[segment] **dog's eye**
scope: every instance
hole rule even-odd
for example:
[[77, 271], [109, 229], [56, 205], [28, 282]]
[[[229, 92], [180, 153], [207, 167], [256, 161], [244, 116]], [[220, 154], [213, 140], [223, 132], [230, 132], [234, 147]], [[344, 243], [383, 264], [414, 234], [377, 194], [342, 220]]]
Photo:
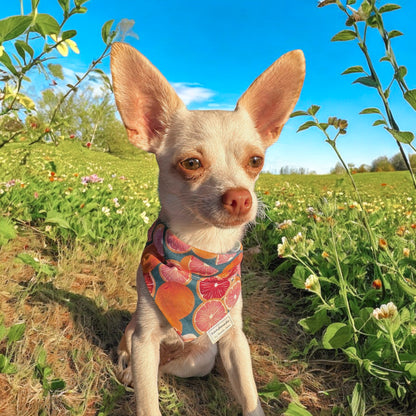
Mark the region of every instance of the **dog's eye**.
[[249, 159], [249, 166], [252, 168], [261, 168], [263, 164], [263, 158], [259, 156], [254, 156]]
[[195, 158], [190, 158], [180, 162], [180, 163], [183, 168], [187, 170], [195, 170], [199, 169], [202, 165], [199, 159]]

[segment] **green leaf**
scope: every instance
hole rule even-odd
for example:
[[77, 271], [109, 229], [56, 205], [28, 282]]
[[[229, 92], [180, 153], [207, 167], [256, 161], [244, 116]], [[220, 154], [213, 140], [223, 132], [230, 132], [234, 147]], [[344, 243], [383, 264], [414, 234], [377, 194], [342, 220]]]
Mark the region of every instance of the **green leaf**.
[[15, 238], [16, 236], [16, 232], [13, 223], [7, 218], [0, 218], [0, 247], [5, 244], [10, 240]]
[[88, 9], [84, 7], [80, 7], [75, 9], [75, 13], [82, 14], [86, 13]]
[[404, 97], [409, 104], [411, 105], [414, 110], [416, 110], [416, 89], [412, 89], [414, 90], [409, 90], [404, 93]]
[[46, 276], [52, 276], [56, 275], [56, 268], [48, 264], [44, 263], [42, 263], [36, 260], [31, 256], [25, 253], [21, 253], [16, 256], [17, 259], [30, 266], [34, 269], [36, 273], [48, 275]]
[[395, 37], [402, 36], [403, 34], [403, 33], [397, 30], [393, 30], [389, 32], [388, 31], [388, 35], [389, 39], [391, 39]]
[[407, 73], [407, 68], [404, 66], [400, 66], [396, 72], [394, 77], [400, 81], [404, 81], [403, 80]]
[[39, 267], [39, 262], [34, 259], [33, 257], [26, 253], [21, 253], [17, 255], [16, 258], [17, 259], [21, 261], [25, 264], [31, 266], [35, 271], [39, 271], [40, 265]]
[[311, 127], [317, 127], [317, 123], [313, 121], [309, 121], [305, 123], [300, 126], [297, 131], [298, 132], [305, 130]]
[[18, 371], [17, 370], [16, 366], [10, 363], [10, 361], [8, 357], [2, 354], [0, 354], [0, 373], [7, 374], [14, 374]]
[[415, 284], [410, 281], [409, 282], [403, 279], [398, 279], [399, 286], [400, 286], [403, 291], [407, 294], [411, 296], [416, 296], [416, 288]]
[[[49, 63], [47, 67], [48, 67], [48, 69], [51, 73], [53, 77], [63, 80], [64, 80], [63, 68], [62, 67], [60, 64], [55, 64]], [[51, 168], [50, 170], [54, 172], [56, 172], [56, 166], [54, 162], [52, 161], [50, 162], [49, 163]]]
[[27, 52], [30, 56], [32, 59], [34, 55], [34, 52], [31, 46], [25, 42], [21, 40], [16, 40], [15, 43], [15, 47], [19, 54], [24, 60], [25, 58], [25, 52]]
[[367, 108], [363, 110], [358, 114], [382, 114], [380, 110], [377, 108]]
[[351, 346], [345, 349], [343, 349], [343, 351], [348, 358], [353, 361], [361, 365], [363, 361], [358, 355], [356, 349], [356, 348]]
[[25, 323], [21, 323], [13, 325], [10, 329], [9, 329], [7, 337], [8, 341], [8, 344], [10, 344], [18, 341], [22, 339], [26, 328]]
[[61, 379], [54, 379], [50, 381], [50, 386], [49, 390], [52, 392], [53, 392], [64, 389], [66, 385], [65, 381]]
[[47, 359], [46, 351], [41, 347], [40, 346], [37, 358], [37, 365], [39, 365], [41, 367], [45, 367], [46, 365], [46, 357]]
[[62, 40], [65, 40], [70, 39], [76, 36], [77, 32], [76, 30], [67, 30], [69, 31], [64, 31], [61, 36]]
[[378, 85], [375, 79], [371, 76], [367, 76], [365, 77], [361, 77], [352, 82], [355, 83], [359, 83], [369, 87], [374, 87], [375, 89]]
[[75, 5], [78, 9], [80, 7], [85, 3], [89, 1], [90, 0], [74, 0]]
[[102, 30], [101, 32], [103, 41], [107, 46], [111, 41], [109, 38], [111, 28], [114, 22], [114, 19], [108, 21], [102, 26]]
[[326, 310], [323, 309], [323, 310], [316, 311], [314, 315], [307, 318], [302, 319], [298, 322], [305, 330], [307, 332], [314, 334], [318, 331], [324, 326], [330, 323], [330, 319], [328, 318]]
[[351, 400], [351, 410], [352, 416], [361, 416], [365, 415], [366, 406], [365, 399], [364, 389], [362, 384], [360, 383], [356, 383], [355, 388], [354, 388]]
[[377, 120], [373, 123], [373, 126], [383, 125], [387, 125], [387, 122], [385, 120], [381, 119]]
[[292, 403], [289, 404], [288, 409], [282, 414], [285, 416], [311, 416], [313, 415], [304, 408], [297, 404], [292, 402]]
[[353, 73], [365, 73], [365, 71], [363, 67], [361, 66], [353, 66], [348, 68], [340, 75], [343, 75]]
[[343, 30], [341, 31], [332, 37], [331, 41], [347, 41], [355, 39], [357, 36], [355, 32], [350, 30]]
[[307, 111], [309, 115], [314, 115], [319, 111], [320, 107], [321, 106], [315, 105], [313, 105], [309, 107]]
[[60, 31], [60, 26], [56, 19], [48, 14], [38, 14], [36, 18], [35, 24], [33, 28], [34, 31], [40, 34], [44, 37], [47, 35], [49, 35], [53, 34], [58, 35]]
[[25, 42], [17, 40], [16, 42], [15, 40], [15, 48], [18, 53], [23, 60], [25, 60], [25, 50], [24, 50], [19, 42], [25, 44]]
[[353, 334], [351, 328], [347, 325], [339, 322], [329, 325], [324, 334], [322, 340], [323, 347], [326, 349], [332, 349], [341, 348], [345, 346], [351, 339]]
[[14, 39], [23, 34], [30, 25], [32, 21], [32, 16], [12, 16], [7, 18], [0, 20], [0, 44], [6, 41]]
[[404, 368], [406, 372], [408, 372], [411, 378], [411, 380], [416, 380], [416, 363], [415, 361], [407, 364], [406, 364]]
[[58, 0], [59, 3], [61, 7], [64, 12], [64, 15], [67, 16], [68, 12], [69, 14], [70, 4], [70, 0]]
[[0, 342], [5, 338], [8, 332], [8, 328], [5, 327], [3, 323], [0, 323]]
[[378, 13], [384, 13], [396, 10], [401, 8], [402, 7], [396, 4], [392, 4], [388, 3], [390, 4], [386, 4], [380, 7], [378, 11], [380, 12]]
[[386, 130], [398, 141], [402, 143], [409, 144], [413, 141], [414, 137], [414, 134], [411, 132], [405, 132], [392, 129], [385, 127]]
[[45, 220], [45, 223], [51, 224], [55, 224], [62, 228], [67, 229], [71, 229], [71, 227], [65, 218], [59, 213], [55, 211], [49, 211]]
[[305, 116], [310, 115], [306, 112], [304, 111], [296, 111], [292, 113], [291, 112], [290, 118], [301, 116]]
[[275, 379], [270, 382], [263, 388], [259, 391], [259, 396], [266, 399], [278, 399], [283, 392], [286, 391], [286, 387], [285, 383], [280, 382], [278, 379]]
[[308, 270], [304, 267], [300, 265], [296, 266], [296, 267], [291, 279], [291, 281], [294, 287], [300, 289], [305, 289], [305, 282], [308, 275]]

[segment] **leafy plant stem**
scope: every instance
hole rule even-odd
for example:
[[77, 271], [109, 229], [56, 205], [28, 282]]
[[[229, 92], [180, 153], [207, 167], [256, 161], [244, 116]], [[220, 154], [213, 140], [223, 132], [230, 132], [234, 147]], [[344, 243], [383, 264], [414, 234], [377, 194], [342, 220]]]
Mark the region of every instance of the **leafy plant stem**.
[[[344, 168], [347, 174], [354, 189], [357, 198], [361, 208], [361, 215], [363, 223], [369, 237], [370, 242], [377, 270], [377, 275], [383, 280], [383, 276], [379, 266], [376, 260], [377, 245], [375, 237], [368, 220], [366, 212], [363, 208], [363, 204], [361, 196], [357, 186], [350, 170], [345, 162], [336, 145], [336, 140], [340, 133], [340, 130], [332, 140], [326, 130], [327, 129], [323, 129], [315, 115], [313, 117], [315, 121], [318, 128], [324, 133], [326, 137], [326, 141], [333, 149]], [[383, 284], [383, 291], [385, 290]]]
[[389, 333], [389, 339], [397, 361], [399, 365], [401, 365], [401, 361], [397, 351], [396, 344], [394, 339], [393, 332], [391, 328], [390, 327], [388, 331]]
[[[388, 100], [384, 92], [379, 78], [375, 69], [368, 51], [368, 49], [364, 39], [362, 38], [358, 27], [356, 23], [354, 23], [353, 26], [358, 40], [358, 44], [365, 57], [372, 77], [376, 84], [376, 88], [379, 95], [382, 100], [390, 126], [394, 130], [400, 130], [398, 125], [394, 118], [390, 108]], [[397, 144], [400, 152], [408, 170], [411, 176], [414, 188], [416, 189], [416, 179], [409, 161], [404, 151], [402, 144], [396, 139]], [[345, 9], [344, 10], [348, 17], [351, 17]], [[366, 25], [367, 28], [367, 22]]]
[[355, 323], [351, 311], [348, 298], [347, 287], [347, 283], [344, 277], [339, 258], [337, 250], [336, 245], [335, 237], [333, 228], [331, 225], [331, 237], [334, 251], [335, 255], [335, 262], [340, 284], [340, 293], [345, 305], [347, 313], [349, 323], [354, 333], [354, 343], [356, 344], [358, 340], [358, 332], [355, 326]]

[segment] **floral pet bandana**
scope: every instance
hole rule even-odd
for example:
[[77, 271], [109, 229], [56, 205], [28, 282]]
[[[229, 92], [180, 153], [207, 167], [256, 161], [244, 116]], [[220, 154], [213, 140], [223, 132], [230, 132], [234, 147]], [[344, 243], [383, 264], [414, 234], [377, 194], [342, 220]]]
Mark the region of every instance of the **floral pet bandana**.
[[[184, 341], [191, 341], [216, 326], [222, 331], [227, 326], [233, 326], [228, 314], [236, 303], [241, 293], [241, 273], [242, 247], [241, 242], [235, 249], [223, 254], [210, 253], [187, 245], [174, 235], [161, 221], [157, 220], [148, 231], [148, 241], [142, 255], [141, 264], [146, 285], [161, 312]], [[215, 342], [211, 336], [208, 331], [211, 341]], [[231, 323], [227, 324], [227, 317]]]

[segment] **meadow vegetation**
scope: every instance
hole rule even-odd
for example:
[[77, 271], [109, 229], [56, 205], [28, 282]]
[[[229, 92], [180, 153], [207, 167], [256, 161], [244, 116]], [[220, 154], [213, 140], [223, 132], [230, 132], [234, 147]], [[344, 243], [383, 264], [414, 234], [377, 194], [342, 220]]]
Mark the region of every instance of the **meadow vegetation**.
[[[249, 231], [246, 241], [244, 284], [246, 331], [251, 342], [257, 382], [269, 415], [281, 414], [289, 404], [299, 412], [304, 404], [311, 414], [349, 414], [354, 388], [364, 392], [357, 396], [367, 403], [367, 414], [406, 414], [414, 396], [415, 324], [415, 265], [416, 201], [406, 191], [412, 182], [405, 172], [362, 174], [356, 178], [361, 191], [362, 206], [345, 176], [279, 176], [264, 174], [259, 179], [257, 191], [265, 207], [265, 216]], [[0, 381], [2, 394], [1, 409], [6, 414], [133, 414], [133, 393], [116, 382], [113, 362], [116, 345], [135, 305], [134, 276], [148, 227], [158, 214], [157, 169], [153, 157], [144, 153], [126, 159], [90, 149], [68, 138], [59, 145], [40, 143], [28, 150], [22, 143], [7, 147], [1, 154], [0, 203], [2, 209], [0, 263], [3, 286], [0, 292]], [[230, 393], [221, 365], [208, 380], [186, 381], [167, 377], [162, 383], [162, 404], [165, 414], [187, 414], [188, 409], [198, 409], [198, 414], [238, 414], [237, 406], [226, 397]], [[379, 245], [377, 252], [373, 251], [362, 220], [364, 209]], [[390, 302], [395, 304], [392, 316], [378, 319], [373, 311]]]
[[[117, 382], [114, 363], [116, 346], [136, 304], [135, 273], [150, 223], [158, 216], [157, 169], [154, 157], [131, 147], [113, 108], [108, 77], [96, 68], [124, 27], [111, 31], [112, 21], [103, 24], [104, 51], [77, 83], [55, 93], [54, 84], [36, 101], [27, 96], [24, 86], [31, 68], [41, 68], [50, 80], [59, 79], [63, 68], [46, 65], [48, 58], [76, 49], [74, 30], [63, 28], [74, 14], [85, 14], [85, 0], [59, 0], [63, 14], [59, 23], [53, 16], [36, 14], [38, 0], [32, 0], [32, 14], [0, 20], [0, 63], [2, 80], [0, 126], [0, 378], [0, 414], [21, 416], [46, 415], [134, 415], [133, 391]], [[365, 73], [356, 82], [378, 90], [384, 107], [362, 110], [363, 114], [378, 114], [375, 126], [384, 126], [398, 144], [403, 163], [409, 172], [364, 172], [357, 176], [338, 152], [337, 140], [347, 133], [348, 121], [333, 116], [325, 123], [318, 119], [319, 105], [292, 115], [309, 118], [298, 129], [318, 128], [338, 156], [344, 175], [261, 175], [256, 188], [264, 211], [245, 239], [243, 286], [245, 330], [251, 346], [256, 382], [267, 415], [378, 415], [413, 415], [416, 395], [416, 203], [411, 159], [404, 150], [407, 145], [413, 150], [413, 133], [400, 131], [388, 104], [389, 90], [397, 83], [407, 101], [415, 109], [415, 90], [410, 90], [404, 81], [405, 69], [397, 64], [389, 41], [400, 33], [385, 30], [381, 14], [397, 9], [392, 3], [379, 7], [371, 0], [357, 1], [323, 0], [319, 6], [334, 4], [348, 16], [347, 29], [334, 36], [334, 40], [357, 40], [370, 68], [350, 67], [344, 74]], [[166, 376], [161, 381], [161, 406], [163, 415], [239, 415], [220, 361], [212, 374], [203, 379], [182, 380]], [[359, 25], [379, 31], [386, 46], [386, 59], [393, 67], [393, 78], [387, 88], [382, 88]], [[94, 70], [108, 88], [98, 96], [82, 84]]]

